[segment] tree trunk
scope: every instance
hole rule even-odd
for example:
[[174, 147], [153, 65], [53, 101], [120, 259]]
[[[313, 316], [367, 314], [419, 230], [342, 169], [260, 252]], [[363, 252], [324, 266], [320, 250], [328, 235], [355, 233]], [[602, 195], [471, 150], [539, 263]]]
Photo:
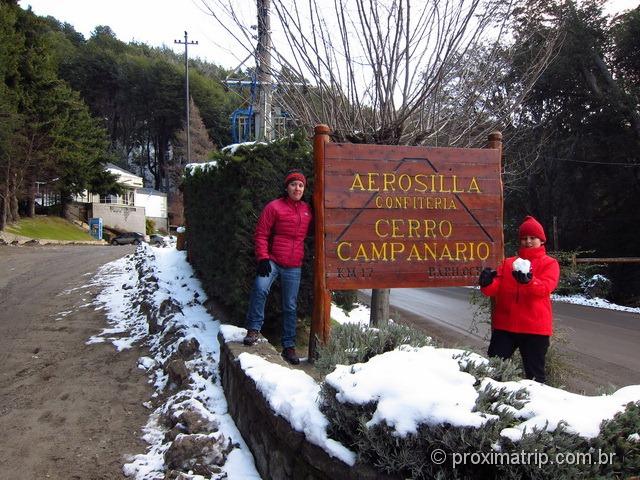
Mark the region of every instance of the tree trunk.
[[6, 170], [6, 175], [4, 179], [3, 185], [0, 186], [0, 189], [3, 189], [4, 191], [2, 195], [0, 195], [0, 230], [4, 230], [7, 224], [8, 220], [9, 188], [9, 176], [10, 168], [8, 164]]
[[6, 196], [0, 196], [0, 231], [4, 230], [5, 227], [7, 222], [7, 213], [6, 204], [5, 200]]
[[390, 289], [372, 289], [371, 306], [370, 326], [379, 328], [380, 327], [388, 324], [389, 314], [389, 303]]
[[72, 200], [71, 194], [70, 193], [66, 191], [62, 191], [60, 194], [60, 200], [62, 204], [61, 213], [61, 217], [67, 219], [69, 219], [70, 204], [71, 204]]
[[28, 201], [27, 215], [30, 219], [35, 217], [35, 201], [36, 189], [33, 183], [30, 184], [29, 190]]
[[9, 195], [9, 222], [15, 222], [20, 220], [18, 199], [14, 188]]

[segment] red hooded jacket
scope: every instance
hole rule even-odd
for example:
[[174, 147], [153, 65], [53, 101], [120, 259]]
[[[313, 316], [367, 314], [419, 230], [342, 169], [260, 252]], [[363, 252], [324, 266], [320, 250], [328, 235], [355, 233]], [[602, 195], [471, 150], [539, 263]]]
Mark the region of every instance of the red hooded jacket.
[[304, 254], [304, 242], [312, 217], [311, 209], [305, 201], [294, 201], [288, 197], [275, 199], [266, 205], [259, 218], [254, 235], [255, 253], [257, 260], [269, 259], [281, 266], [289, 268], [301, 266]]
[[519, 284], [512, 275], [513, 263], [517, 257], [506, 258], [497, 269], [497, 275], [491, 284], [480, 289], [485, 296], [496, 297], [495, 306], [492, 318], [492, 328], [517, 333], [525, 333], [551, 336], [553, 330], [552, 325], [552, 312], [550, 294], [558, 285], [560, 269], [557, 260], [546, 255], [546, 250], [544, 246], [531, 248], [521, 247], [518, 252], [520, 257], [531, 261], [531, 272], [534, 278], [527, 284]]

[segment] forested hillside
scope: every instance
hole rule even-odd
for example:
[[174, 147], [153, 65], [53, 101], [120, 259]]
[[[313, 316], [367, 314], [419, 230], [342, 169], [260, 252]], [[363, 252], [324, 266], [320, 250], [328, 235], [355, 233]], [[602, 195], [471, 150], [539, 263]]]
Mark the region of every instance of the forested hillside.
[[[104, 193], [116, 191], [114, 180], [103, 172], [103, 163], [112, 162], [145, 178], [146, 185], [166, 192], [174, 190], [185, 161], [185, 132], [184, 58], [167, 49], [152, 48], [144, 44], [128, 44], [118, 40], [108, 26], [99, 26], [87, 40], [71, 26], [51, 17], [42, 18], [20, 8], [15, 1], [2, 1], [0, 8], [0, 228], [21, 216], [33, 214], [35, 182], [41, 182], [61, 195], [64, 200], [90, 186], [93, 191]], [[228, 74], [216, 66], [199, 60], [192, 62], [190, 70], [192, 161], [203, 161], [216, 148], [230, 142], [229, 114], [239, 105], [240, 97], [224, 90], [220, 80]]]

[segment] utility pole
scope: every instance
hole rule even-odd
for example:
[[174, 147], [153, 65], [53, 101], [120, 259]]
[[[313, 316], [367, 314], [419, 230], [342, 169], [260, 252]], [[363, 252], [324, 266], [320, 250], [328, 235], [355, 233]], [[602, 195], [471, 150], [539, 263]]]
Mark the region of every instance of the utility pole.
[[188, 45], [198, 45], [198, 41], [188, 41], [188, 34], [186, 30], [184, 33], [184, 41], [178, 40], [174, 40], [174, 44], [184, 44], [185, 48], [185, 89], [186, 111], [186, 125], [187, 147], [187, 155], [186, 164], [191, 163], [191, 153], [190, 130], [190, 105], [189, 86], [188, 63]]
[[269, 14], [270, 10], [270, 0], [257, 0], [258, 40], [256, 51], [257, 63], [257, 83], [259, 91], [258, 100], [259, 104], [257, 109], [255, 125], [255, 136], [256, 140], [270, 140], [272, 135], [272, 121], [271, 117], [272, 99], [271, 53], [271, 37], [270, 18]]

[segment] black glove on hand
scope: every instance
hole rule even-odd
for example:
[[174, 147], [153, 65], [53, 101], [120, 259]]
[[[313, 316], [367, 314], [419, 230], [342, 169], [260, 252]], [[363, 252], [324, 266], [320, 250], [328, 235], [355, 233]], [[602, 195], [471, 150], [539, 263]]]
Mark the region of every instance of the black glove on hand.
[[531, 272], [525, 273], [520, 271], [514, 270], [513, 269], [512, 274], [516, 281], [521, 284], [526, 284], [530, 282], [532, 278], [532, 274]]
[[258, 276], [265, 277], [269, 276], [271, 272], [271, 267], [269, 259], [262, 259], [264, 260], [260, 260], [257, 266], [257, 272]]
[[496, 276], [497, 275], [497, 271], [493, 270], [489, 267], [485, 267], [482, 271], [479, 277], [479, 284], [481, 287], [485, 287], [491, 284]]

